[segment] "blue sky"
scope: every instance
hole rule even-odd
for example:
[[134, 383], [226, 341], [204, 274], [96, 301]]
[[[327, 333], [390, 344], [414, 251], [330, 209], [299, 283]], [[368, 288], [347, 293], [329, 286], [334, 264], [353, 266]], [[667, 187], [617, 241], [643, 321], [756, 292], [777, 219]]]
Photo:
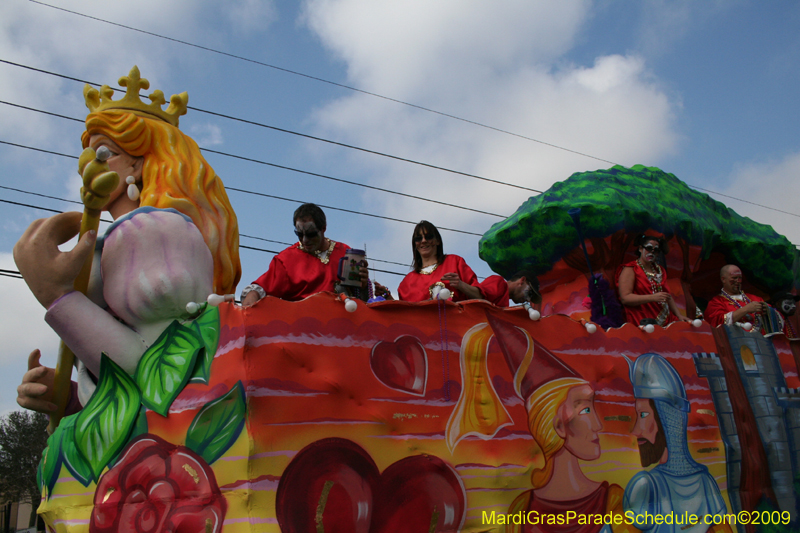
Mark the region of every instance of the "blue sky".
[[[168, 95], [188, 90], [190, 106], [539, 190], [578, 172], [619, 164], [657, 166], [696, 186], [793, 213], [786, 214], [716, 195], [725, 204], [799, 243], [800, 131], [797, 89], [800, 83], [800, 6], [797, 2], [687, 1], [476, 2], [461, 0], [378, 2], [363, 0], [311, 0], [294, 2], [185, 0], [159, 1], [52, 0], [55, 6], [386, 96], [592, 156], [588, 157], [362, 93], [112, 25], [25, 0], [7, 0], [0, 4], [0, 59], [80, 79], [112, 85], [136, 63], [153, 88]], [[190, 110], [180, 125], [202, 147], [508, 216], [532, 193], [327, 144]], [[413, 221], [426, 218], [437, 225], [482, 234], [500, 218], [418, 201], [208, 153], [206, 158], [229, 187]], [[31, 349], [41, 347], [46, 364], [54, 365], [57, 342], [42, 320], [43, 313], [21, 280], [0, 277], [3, 296], [0, 413], [16, 408], [15, 391]], [[75, 161], [0, 143], [0, 186], [77, 200], [79, 184]], [[359, 247], [366, 244], [370, 257], [403, 264], [371, 263], [378, 268], [405, 273], [411, 260], [410, 225], [327, 209], [329, 237]], [[0, 100], [81, 119], [87, 115], [80, 83], [0, 62]], [[0, 140], [72, 155], [79, 154], [82, 124], [0, 104]], [[291, 214], [298, 204], [230, 191], [242, 234], [291, 243]], [[0, 269], [15, 269], [10, 250], [30, 222], [48, 213], [5, 203], [0, 207]], [[492, 273], [477, 256], [477, 236], [444, 231], [445, 251], [462, 255], [481, 277]], [[242, 249], [243, 286], [266, 270], [272, 254]], [[0, 188], [0, 199], [62, 210], [76, 208], [61, 202]], [[284, 245], [242, 238], [242, 244], [279, 251]], [[379, 272], [377, 280], [395, 289], [402, 277]]]

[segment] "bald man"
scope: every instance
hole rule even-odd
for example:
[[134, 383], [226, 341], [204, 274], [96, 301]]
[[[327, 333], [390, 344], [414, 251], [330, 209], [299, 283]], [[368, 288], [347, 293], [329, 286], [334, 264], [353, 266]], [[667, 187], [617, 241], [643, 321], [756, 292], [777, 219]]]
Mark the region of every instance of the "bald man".
[[706, 319], [712, 326], [740, 324], [747, 322], [752, 323], [754, 331], [763, 332], [764, 316], [769, 306], [758, 296], [744, 293], [741, 287], [743, 278], [741, 269], [735, 265], [725, 265], [720, 272], [722, 287], [720, 294], [714, 297], [708, 304], [705, 315]]

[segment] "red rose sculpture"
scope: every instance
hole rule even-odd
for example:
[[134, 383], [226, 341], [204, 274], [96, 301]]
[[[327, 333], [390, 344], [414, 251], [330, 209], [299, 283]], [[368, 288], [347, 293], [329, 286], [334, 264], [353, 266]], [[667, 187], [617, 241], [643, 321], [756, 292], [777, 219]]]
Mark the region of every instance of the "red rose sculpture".
[[220, 533], [227, 508], [227, 502], [221, 494], [212, 470], [200, 456], [186, 447], [173, 445], [154, 435], [145, 434], [132, 441], [121, 455], [116, 465], [102, 476], [95, 493], [94, 506], [90, 523], [90, 533], [130, 532], [145, 533], [204, 533], [209, 522], [213, 532]]

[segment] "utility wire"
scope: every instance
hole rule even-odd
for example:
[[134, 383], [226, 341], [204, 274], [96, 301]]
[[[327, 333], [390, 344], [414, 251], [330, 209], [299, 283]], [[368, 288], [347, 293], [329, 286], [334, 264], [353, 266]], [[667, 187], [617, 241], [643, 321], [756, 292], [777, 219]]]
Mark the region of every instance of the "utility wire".
[[[538, 193], [543, 192], [536, 189], [484, 177], [401, 157], [335, 141], [261, 123], [245, 119], [198, 108], [187, 106], [188, 109], [215, 116], [276, 131], [344, 147], [429, 168], [506, 186]], [[3, 63], [73, 81], [94, 85], [100, 84], [21, 64], [2, 59], [0, 59], [0, 63]], [[114, 91], [125, 92], [121, 89], [114, 87]], [[72, 120], [76, 119], [64, 116]], [[52, 113], [48, 113], [57, 116], [60, 116]]]
[[[272, 167], [343, 183], [418, 200], [454, 208], [492, 216], [505, 219], [507, 216], [449, 203], [401, 192], [365, 184], [286, 166], [268, 162], [261, 160], [215, 150], [206, 148], [200, 147], [202, 151]], [[78, 119], [4, 101], [0, 99], [0, 104], [3, 104], [53, 116], [83, 123], [84, 121]], [[22, 147], [24, 146], [11, 143], [7, 143]]]
[[[380, 215], [321, 204], [316, 204], [321, 207], [354, 214], [415, 225], [417, 222]], [[269, 194], [226, 186], [226, 191], [233, 191], [285, 201], [302, 204], [305, 201], [292, 199]], [[481, 237], [483, 234], [452, 228], [442, 227], [438, 229], [453, 232]], [[75, 159], [79, 157], [34, 148], [36, 150], [60, 156]], [[23, 148], [31, 148], [27, 146], [0, 140], [0, 144], [6, 144]]]
[[[527, 190], [541, 194], [542, 191], [513, 184], [432, 165], [334, 141], [288, 130], [218, 113], [197, 108], [189, 107], [193, 110], [245, 123], [341, 146], [432, 168], [444, 171], [516, 188]], [[798, 214], [772, 207], [686, 183], [691, 188], [708, 193], [728, 198], [755, 206], [793, 216], [800, 217]], [[100, 84], [5, 60], [0, 59], [0, 63], [4, 63], [26, 69], [74, 81], [96, 85]], [[83, 120], [4, 101], [0, 101], [0, 103], [83, 123]], [[36, 148], [27, 147], [4, 141], [0, 141], [8, 145], [18, 146], [56, 155], [66, 156], [58, 153]], [[502, 216], [495, 214], [476, 210], [460, 206], [453, 205], [453, 207], [482, 213], [494, 216]], [[369, 186], [335, 178], [327, 177], [327, 178], [369, 188]], [[300, 170], [284, 167], [292, 171], [316, 175], [316, 174]], [[219, 154], [247, 160], [246, 158], [224, 153]], [[598, 160], [615, 165], [621, 164], [603, 159]], [[270, 163], [262, 162], [263, 164], [284, 168]], [[29, 0], [50, 7], [54, 7], [34, 0]], [[405, 194], [386, 190], [388, 192], [403, 195]], [[220, 153], [209, 149], [204, 149], [209, 152]], [[114, 89], [121, 92], [121, 88]], [[425, 199], [432, 202], [436, 201]], [[317, 175], [321, 177], [327, 176]]]
[[[0, 188], [25, 194], [37, 196], [69, 203], [73, 203], [82, 205], [82, 202], [52, 196], [0, 185]], [[29, 208], [38, 209], [59, 214], [63, 213], [63, 211], [49, 208], [2, 199], [0, 199], [1, 202]], [[286, 243], [240, 233], [240, 237], [282, 244], [290, 246], [294, 243]], [[275, 254], [278, 255], [279, 251], [247, 246], [239, 244], [239, 248], [243, 248], [253, 250]], [[373, 258], [369, 258], [370, 261], [400, 265], [401, 266], [408, 266], [401, 263]], [[406, 275], [401, 273], [370, 268], [370, 270], [403, 276]], [[101, 221], [110, 224], [114, 223], [111, 220], [101, 219]]]
[[613, 162], [594, 156], [499, 128], [422, 106], [339, 83], [296, 71], [208, 47], [128, 26], [78, 12], [55, 6], [36, 0], [29, 0], [30, 2], [55, 9], [86, 18], [166, 40], [258, 65], [321, 82], [356, 92], [389, 101], [480, 127], [486, 129], [516, 137], [585, 157], [608, 163], [614, 164]]

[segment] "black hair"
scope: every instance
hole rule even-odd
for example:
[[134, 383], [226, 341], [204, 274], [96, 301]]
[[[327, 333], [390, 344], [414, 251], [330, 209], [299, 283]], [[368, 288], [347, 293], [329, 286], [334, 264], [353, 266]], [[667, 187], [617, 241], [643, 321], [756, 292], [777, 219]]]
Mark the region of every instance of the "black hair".
[[515, 281], [525, 276], [526, 281], [535, 292], [531, 295], [533, 303], [540, 303], [541, 301], [540, 287], [538, 279], [532, 270], [528, 269], [521, 269], [514, 274], [506, 281]]
[[437, 264], [441, 264], [443, 262], [445, 255], [443, 252], [443, 244], [441, 236], [438, 230], [433, 224], [426, 220], [422, 220], [416, 225], [412, 234], [412, 242], [413, 262], [412, 266], [415, 272], [419, 273], [422, 268], [423, 268], [421, 255], [417, 252], [415, 238], [419, 233], [421, 233], [432, 236], [439, 241], [436, 251], [437, 259]]
[[320, 207], [312, 203], [305, 203], [296, 209], [293, 216], [293, 225], [296, 225], [297, 221], [308, 217], [311, 217], [318, 231], [323, 232], [326, 230], [326, 216]]
[[640, 234], [634, 239], [633, 244], [635, 248], [633, 254], [638, 258], [641, 254], [638, 248], [645, 244], [649, 241], [654, 241], [658, 243], [661, 253], [665, 255], [668, 253], [669, 249], [665, 238], [643, 234]]

